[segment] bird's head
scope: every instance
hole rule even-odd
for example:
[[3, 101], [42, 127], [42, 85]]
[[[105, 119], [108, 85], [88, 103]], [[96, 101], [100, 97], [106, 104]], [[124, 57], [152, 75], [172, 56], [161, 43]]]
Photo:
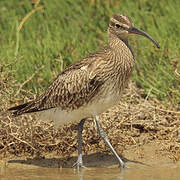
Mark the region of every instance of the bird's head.
[[119, 14], [115, 14], [110, 20], [108, 31], [108, 32], [113, 34], [117, 36], [118, 38], [122, 40], [127, 41], [129, 34], [138, 34], [144, 36], [149, 39], [155, 44], [157, 48], [161, 48], [160, 47], [157, 41], [153, 39], [150, 35], [145, 32], [134, 27], [133, 23], [130, 18], [124, 15]]

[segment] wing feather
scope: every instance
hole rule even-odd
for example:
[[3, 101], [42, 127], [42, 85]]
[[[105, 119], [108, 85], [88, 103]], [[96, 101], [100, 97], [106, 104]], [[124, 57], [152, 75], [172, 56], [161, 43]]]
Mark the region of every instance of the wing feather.
[[25, 113], [36, 112], [58, 107], [63, 110], [71, 111], [72, 110], [77, 109], [90, 101], [98, 91], [103, 84], [104, 83], [101, 77], [97, 74], [95, 69], [98, 68], [97, 59], [97, 57], [91, 56], [91, 58], [85, 59], [81, 61], [74, 63], [76, 64], [71, 65], [67, 68], [61, 73], [59, 75], [44, 93], [38, 97], [34, 100], [29, 102], [9, 109], [10, 110], [15, 110], [13, 113], [15, 116], [20, 115]]

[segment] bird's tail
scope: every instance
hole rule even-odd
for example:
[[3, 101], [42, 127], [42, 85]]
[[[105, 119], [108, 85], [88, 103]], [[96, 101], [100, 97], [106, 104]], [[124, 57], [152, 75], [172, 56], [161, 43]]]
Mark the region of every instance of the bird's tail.
[[35, 110], [32, 106], [32, 102], [29, 102], [16, 106], [9, 108], [8, 111], [12, 111], [12, 115], [14, 116], [18, 116], [25, 113], [30, 113], [35, 111]]

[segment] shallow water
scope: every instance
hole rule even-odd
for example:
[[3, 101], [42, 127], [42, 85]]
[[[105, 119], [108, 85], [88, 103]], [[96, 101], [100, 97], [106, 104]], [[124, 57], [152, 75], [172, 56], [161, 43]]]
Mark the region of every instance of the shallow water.
[[48, 168], [38, 167], [28, 168], [23, 166], [22, 168], [4, 168], [0, 170], [0, 179], [3, 180], [26, 180], [30, 179], [35, 180], [86, 180], [110, 180], [108, 179], [115, 180], [149, 180], [176, 180], [180, 179], [180, 167], [175, 164], [171, 164], [161, 167], [156, 167], [138, 166], [134, 166], [126, 170], [121, 171], [119, 168], [86, 168], [79, 172], [76, 170], [72, 168]]

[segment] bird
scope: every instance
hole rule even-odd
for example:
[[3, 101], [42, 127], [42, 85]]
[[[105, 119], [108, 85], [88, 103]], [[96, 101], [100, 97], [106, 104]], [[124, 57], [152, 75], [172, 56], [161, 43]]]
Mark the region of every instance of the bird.
[[160, 48], [158, 42], [145, 32], [134, 27], [132, 20], [128, 16], [121, 14], [114, 14], [110, 19], [108, 28], [107, 29], [108, 42], [106, 46], [95, 53], [91, 53], [86, 57], [66, 67], [56, 78], [44, 92], [33, 100], [26, 103], [15, 106], [8, 109], [12, 114], [13, 116], [17, 116], [28, 113], [38, 113], [41, 119], [45, 121], [49, 120], [53, 121], [55, 127], [60, 127], [65, 124], [72, 123], [76, 123], [78, 131], [77, 135], [78, 143], [78, 155], [76, 163], [73, 165], [80, 169], [84, 168], [82, 152], [82, 136], [83, 126], [87, 118], [91, 117], [95, 120], [98, 133], [105, 143], [110, 149], [118, 161], [120, 168], [125, 169], [126, 165], [112, 146], [106, 134], [102, 128], [99, 119], [99, 115], [111, 107], [117, 105], [121, 98], [121, 94], [127, 83], [132, 73], [135, 62], [134, 54], [128, 42], [129, 35], [134, 34], [141, 35], [147, 38], [153, 42], [157, 48]]

